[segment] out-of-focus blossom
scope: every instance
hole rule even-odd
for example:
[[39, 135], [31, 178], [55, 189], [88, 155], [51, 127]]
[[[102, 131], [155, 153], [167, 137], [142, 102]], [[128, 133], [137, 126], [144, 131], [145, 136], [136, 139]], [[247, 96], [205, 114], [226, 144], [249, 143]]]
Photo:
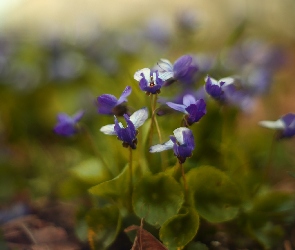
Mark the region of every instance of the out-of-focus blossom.
[[176, 22], [181, 31], [189, 31], [187, 32], [196, 31], [199, 27], [199, 20], [197, 14], [194, 10], [188, 9], [186, 9], [179, 13], [176, 17]]
[[140, 89], [144, 91], [148, 94], [156, 94], [160, 93], [160, 90], [163, 85], [165, 80], [167, 80], [169, 76], [167, 73], [160, 73], [157, 71], [153, 71], [148, 68], [143, 68], [145, 69], [138, 70], [134, 75], [134, 79], [138, 81], [139, 81], [139, 83]]
[[295, 114], [291, 113], [288, 113], [276, 121], [260, 121], [259, 124], [261, 126], [272, 129], [278, 130], [278, 137], [279, 139], [284, 138], [289, 138], [294, 136], [295, 134]]
[[113, 114], [118, 116], [122, 116], [123, 114], [127, 113], [127, 106], [122, 103], [127, 102], [127, 98], [131, 93], [132, 90], [130, 86], [127, 86], [124, 90], [118, 100], [114, 95], [108, 94], [104, 94], [98, 97], [97, 100], [98, 109], [98, 113], [103, 114], [111, 115]]
[[226, 103], [226, 95], [225, 91], [227, 86], [234, 83], [234, 79], [230, 77], [224, 78], [223, 78], [218, 81], [208, 76], [207, 76], [205, 80], [206, 81], [205, 88], [206, 92], [213, 98], [218, 101], [222, 103]]
[[185, 114], [186, 114], [184, 119], [186, 124], [186, 125], [190, 126], [194, 123], [199, 121], [206, 113], [206, 104], [204, 100], [202, 99], [196, 100], [194, 96], [188, 94], [183, 97], [183, 104], [178, 104], [170, 102], [165, 103], [173, 109], [181, 112]]
[[171, 30], [170, 28], [165, 21], [160, 18], [152, 18], [146, 23], [146, 27], [144, 29], [144, 34], [145, 38], [151, 41], [156, 45], [157, 45], [161, 48], [162, 48], [166, 47], [169, 43], [171, 39]]
[[266, 68], [261, 68], [255, 67], [257, 68], [251, 68], [250, 70], [246, 70], [243, 72], [245, 76], [241, 81], [241, 85], [249, 94], [253, 96], [258, 95], [262, 95], [268, 93], [272, 83], [273, 73], [272, 71]]
[[173, 149], [175, 155], [178, 159], [180, 163], [184, 163], [186, 159], [187, 158], [192, 156], [192, 153], [195, 147], [194, 137], [192, 131], [189, 129], [185, 127], [181, 127], [176, 129], [173, 131], [174, 136], [170, 136], [170, 140], [162, 144], [158, 144], [151, 147], [149, 151], [152, 153], [159, 152], [166, 150]]
[[146, 120], [148, 117], [148, 112], [147, 108], [143, 108], [133, 113], [130, 117], [126, 114], [123, 115], [125, 120], [127, 124], [127, 127], [125, 128], [122, 123], [118, 121], [117, 117], [115, 115], [115, 124], [106, 125], [102, 127], [101, 127], [100, 131], [108, 135], [116, 135], [123, 143], [121, 144], [125, 147], [131, 147], [132, 149], [136, 149], [137, 142], [137, 138], [136, 137], [138, 132], [137, 129], [138, 128], [143, 125], [143, 124]]
[[59, 135], [68, 137], [73, 135], [77, 133], [80, 130], [77, 128], [77, 124], [80, 120], [84, 114], [84, 111], [80, 111], [75, 114], [76, 115], [70, 116], [65, 113], [59, 113], [57, 117], [58, 121], [55, 127], [54, 128], [54, 132]]
[[192, 56], [188, 55], [184, 55], [179, 58], [172, 64], [169, 60], [165, 59], [161, 59], [157, 64], [160, 70], [160, 72], [165, 72], [167, 75], [167, 81], [169, 78], [168, 84], [170, 84], [174, 82], [175, 81], [179, 81], [188, 84], [192, 84], [195, 73], [198, 71], [198, 67], [194, 62]]

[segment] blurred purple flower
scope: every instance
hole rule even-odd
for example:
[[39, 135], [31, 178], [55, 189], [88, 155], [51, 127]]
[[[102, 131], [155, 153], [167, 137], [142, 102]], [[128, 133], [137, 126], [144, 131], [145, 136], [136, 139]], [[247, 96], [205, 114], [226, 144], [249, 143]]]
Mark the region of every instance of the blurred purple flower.
[[106, 125], [102, 127], [101, 127], [100, 131], [108, 135], [116, 135], [118, 139], [122, 141], [124, 147], [131, 147], [132, 149], [136, 149], [137, 139], [136, 137], [138, 132], [137, 133], [137, 128], [143, 125], [143, 124], [146, 120], [148, 117], [148, 112], [147, 108], [143, 108], [133, 113], [130, 117], [126, 114], [123, 115], [127, 125], [126, 129], [121, 122], [118, 122], [116, 115], [115, 117], [115, 124]]
[[121, 116], [126, 113], [127, 113], [127, 106], [122, 103], [127, 102], [127, 98], [131, 93], [132, 90], [130, 86], [127, 86], [124, 90], [118, 100], [115, 96], [114, 96], [110, 94], [104, 94], [98, 97], [97, 100], [98, 109], [98, 113], [103, 114], [110, 115], [115, 114], [113, 115]]
[[287, 138], [293, 137], [295, 134], [295, 114], [291, 113], [288, 113], [276, 121], [260, 121], [259, 124], [260, 125], [267, 128], [274, 129], [279, 131], [278, 135], [278, 139]]
[[194, 10], [190, 9], [186, 9], [179, 13], [176, 17], [176, 21], [181, 31], [189, 31], [187, 32], [196, 31], [198, 27], [199, 29], [199, 20], [197, 14]]
[[160, 72], [165, 72], [167, 75], [167, 81], [168, 79], [167, 86], [175, 81], [179, 81], [182, 82], [186, 84], [190, 84], [194, 82], [194, 76], [197, 71], [198, 71], [198, 67], [195, 63], [191, 55], [184, 55], [179, 58], [172, 64], [169, 60], [165, 59], [161, 59], [157, 64], [160, 69]]
[[79, 131], [77, 127], [77, 124], [84, 114], [84, 111], [80, 111], [75, 114], [76, 115], [70, 116], [65, 113], [59, 113], [57, 116], [58, 121], [55, 127], [54, 128], [54, 132], [59, 135], [67, 137], [71, 136], [75, 134]]
[[178, 104], [170, 102], [165, 103], [169, 106], [169, 107], [173, 109], [181, 112], [186, 114], [184, 118], [186, 126], [190, 126], [194, 123], [199, 121], [206, 113], [206, 104], [204, 100], [202, 99], [196, 100], [194, 96], [189, 94], [183, 97], [183, 104]]
[[192, 151], [194, 150], [195, 146], [194, 138], [193, 134], [191, 130], [185, 127], [182, 127], [178, 128], [173, 131], [174, 135], [175, 136], [170, 136], [170, 140], [162, 144], [158, 144], [151, 147], [149, 151], [152, 153], [159, 152], [166, 150], [173, 149], [174, 153], [174, 154], [178, 159], [180, 163], [184, 163], [186, 159], [187, 158], [192, 156]]
[[153, 71], [148, 68], [143, 68], [145, 69], [138, 70], [134, 75], [134, 79], [138, 81], [139, 81], [139, 83], [140, 89], [144, 91], [148, 94], [156, 94], [160, 93], [160, 90], [163, 85], [165, 80], [167, 80], [168, 74], [164, 73], [160, 73], [157, 71]]
[[223, 78], [218, 81], [208, 76], [207, 76], [205, 80], [206, 81], [205, 88], [206, 92], [213, 98], [218, 101], [222, 103], [226, 103], [226, 96], [225, 91], [226, 87], [234, 82], [234, 79], [230, 77], [224, 78]]

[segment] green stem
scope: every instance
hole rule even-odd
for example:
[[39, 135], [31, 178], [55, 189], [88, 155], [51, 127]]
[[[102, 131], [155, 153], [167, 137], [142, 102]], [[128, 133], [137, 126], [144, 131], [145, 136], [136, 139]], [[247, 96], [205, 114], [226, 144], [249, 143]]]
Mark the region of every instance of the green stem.
[[278, 133], [275, 133], [272, 139], [272, 140], [270, 148], [270, 152], [268, 156], [267, 163], [265, 167], [264, 174], [264, 178], [266, 182], [267, 180], [267, 179], [271, 177], [271, 165], [273, 158], [274, 151], [276, 142], [277, 134]]
[[95, 155], [99, 158], [103, 165], [106, 171], [113, 177], [113, 174], [104, 160], [98, 149], [88, 128], [84, 125], [80, 125], [81, 132], [82, 131], [83, 131], [86, 138], [89, 143], [90, 144], [93, 151]]
[[151, 123], [149, 134], [149, 146], [152, 146], [153, 134], [155, 122], [155, 113], [157, 98], [157, 94], [155, 95], [151, 95], [151, 108], [152, 112]]
[[185, 195], [185, 199], [187, 202], [188, 194], [188, 187], [185, 175], [183, 164], [179, 161], [178, 161], [175, 168], [174, 173], [174, 178], [177, 180], [179, 180], [181, 174], [183, 181]]
[[133, 186], [133, 174], [132, 157], [132, 149], [133, 148], [129, 147], [129, 186], [130, 202], [130, 212], [132, 212], [133, 211], [132, 206], [132, 202]]

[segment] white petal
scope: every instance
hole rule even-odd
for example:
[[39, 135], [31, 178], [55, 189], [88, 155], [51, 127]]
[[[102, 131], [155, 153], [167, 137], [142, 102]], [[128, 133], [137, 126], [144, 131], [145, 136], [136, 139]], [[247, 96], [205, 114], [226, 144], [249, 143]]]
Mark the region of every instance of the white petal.
[[153, 153], [158, 152], [159, 152], [173, 148], [174, 142], [173, 144], [172, 140], [167, 141], [166, 143], [162, 144], [158, 144], [151, 147], [150, 148], [149, 152]]
[[221, 82], [224, 82], [223, 86], [226, 86], [230, 84], [234, 83], [235, 79], [231, 77], [225, 77], [227, 78], [223, 78], [218, 81], [218, 85], [220, 85]]
[[157, 64], [160, 68], [161, 70], [166, 71], [173, 71], [173, 66], [171, 62], [169, 60], [165, 59], [160, 59], [160, 60]]
[[142, 78], [141, 74], [143, 73], [144, 76], [147, 81], [150, 82], [150, 69], [148, 68], [144, 68], [142, 69], [137, 71], [134, 75], [134, 79], [138, 81], [140, 81]]
[[100, 131], [104, 133], [104, 134], [111, 135], [116, 135], [115, 129], [114, 128], [115, 124], [108, 124], [110, 125], [106, 125], [102, 127], [101, 127]]
[[274, 121], [260, 121], [259, 124], [261, 126], [272, 129], [278, 129], [282, 130], [285, 129], [285, 125], [282, 120], [278, 119], [280, 120]]
[[168, 80], [169, 79], [173, 78], [173, 74], [174, 76], [173, 72], [161, 72], [163, 73], [159, 72], [158, 78], [159, 78], [164, 81]]
[[191, 130], [185, 127], [181, 127], [176, 129], [173, 131], [173, 132], [176, 139], [181, 145], [184, 143], [183, 136], [183, 131], [189, 131]]
[[144, 108], [143, 108], [135, 112], [130, 116], [130, 120], [131, 120], [135, 127], [136, 128], [140, 127], [145, 122], [148, 117], [148, 111], [146, 107]]

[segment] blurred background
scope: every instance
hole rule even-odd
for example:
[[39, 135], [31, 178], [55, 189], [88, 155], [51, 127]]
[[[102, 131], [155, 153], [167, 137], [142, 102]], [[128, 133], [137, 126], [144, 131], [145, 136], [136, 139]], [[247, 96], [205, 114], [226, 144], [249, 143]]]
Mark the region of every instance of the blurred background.
[[[53, 130], [58, 112], [65, 112], [71, 115], [82, 108], [86, 111], [83, 121], [91, 131], [99, 149], [103, 151], [106, 144], [112, 148], [111, 140], [100, 134], [99, 129], [102, 125], [110, 123], [112, 119], [97, 114], [96, 97], [107, 92], [119, 97], [126, 85], [132, 86], [133, 92], [129, 99], [134, 111], [147, 103], [133, 78], [134, 72], [140, 68], [151, 67], [162, 57], [174, 62], [180, 55], [189, 54], [195, 58], [200, 70], [193, 86], [200, 87], [204, 84], [204, 77], [208, 74], [217, 79], [231, 75], [237, 75], [244, 79], [255, 91], [252, 108], [241, 111], [238, 116], [237, 130], [252, 158], [248, 161], [258, 168], [265, 163], [269, 149], [272, 133], [256, 126], [259, 120], [275, 120], [284, 114], [295, 111], [294, 63], [295, 57], [295, 0], [272, 1], [262, 0], [220, 0], [216, 1], [194, 0], [173, 1], [169, 0], [116, 0], [110, 1], [90, 0], [0, 0], [0, 223], [18, 215], [28, 213], [31, 202], [48, 197], [74, 201], [79, 200], [87, 193], [86, 189], [100, 181], [99, 175], [93, 177], [93, 170], [81, 168], [79, 164], [94, 155], [87, 139], [78, 136], [66, 139], [54, 134]], [[294, 141], [290, 140], [280, 147], [275, 161], [277, 169], [281, 168], [292, 169], [294, 157]], [[196, 156], [201, 163], [209, 163], [203, 151], [197, 149]], [[2, 215], [1, 212], [18, 205], [16, 214]], [[117, 160], [126, 159], [125, 155], [120, 155]], [[110, 162], [116, 161], [110, 156]], [[106, 157], [111, 154], [106, 152]]]

